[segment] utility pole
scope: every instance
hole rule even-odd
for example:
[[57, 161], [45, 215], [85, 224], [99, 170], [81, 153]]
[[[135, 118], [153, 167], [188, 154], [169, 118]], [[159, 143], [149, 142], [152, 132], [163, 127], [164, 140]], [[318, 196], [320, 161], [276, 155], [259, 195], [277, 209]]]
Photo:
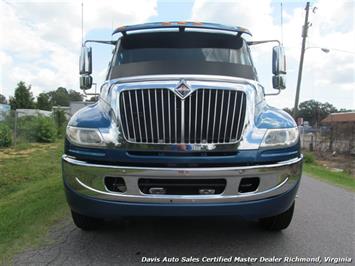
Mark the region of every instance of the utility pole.
[[296, 118], [298, 109], [299, 99], [300, 89], [302, 76], [303, 64], [305, 51], [306, 41], [307, 36], [310, 25], [308, 21], [309, 14], [310, 2], [308, 2], [307, 1], [305, 10], [306, 10], [305, 20], [302, 31], [302, 45], [300, 59], [298, 75], [297, 86], [296, 91], [295, 102], [293, 112], [294, 118]]

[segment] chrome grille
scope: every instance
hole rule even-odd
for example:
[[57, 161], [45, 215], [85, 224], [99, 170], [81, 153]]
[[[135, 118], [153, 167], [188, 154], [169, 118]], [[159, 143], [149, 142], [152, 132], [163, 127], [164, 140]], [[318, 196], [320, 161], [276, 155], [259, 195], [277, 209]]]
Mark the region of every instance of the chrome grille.
[[240, 91], [220, 89], [198, 89], [193, 92], [183, 100], [172, 91], [168, 89], [137, 89], [125, 90], [120, 93], [120, 114], [123, 131], [125, 137], [129, 142], [140, 143], [164, 143], [168, 144], [185, 143], [216, 143], [234, 143], [240, 140], [244, 126], [246, 103], [245, 93]]

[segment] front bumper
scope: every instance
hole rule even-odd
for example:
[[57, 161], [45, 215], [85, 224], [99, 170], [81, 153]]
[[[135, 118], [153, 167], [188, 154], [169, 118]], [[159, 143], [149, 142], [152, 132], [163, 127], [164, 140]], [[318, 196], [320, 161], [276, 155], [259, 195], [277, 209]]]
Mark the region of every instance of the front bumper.
[[[302, 170], [302, 157], [273, 164], [236, 167], [192, 168], [167, 168], [145, 167], [130, 167], [96, 164], [79, 161], [65, 155], [62, 157], [63, 171], [63, 176], [68, 202], [71, 208], [76, 211], [90, 216], [112, 218], [116, 216], [139, 215], [223, 215], [230, 214], [251, 217], [262, 217], [274, 215], [282, 212], [288, 208], [292, 203], [296, 194]], [[224, 192], [218, 195], [171, 195], [143, 194], [138, 187], [139, 178], [190, 179], [209, 179], [222, 178], [226, 180], [226, 186]], [[104, 184], [104, 176], [114, 176], [121, 177], [126, 181], [127, 191], [122, 193], [108, 191]], [[239, 181], [245, 177], [260, 177], [260, 183], [257, 191], [246, 193], [238, 193]]]

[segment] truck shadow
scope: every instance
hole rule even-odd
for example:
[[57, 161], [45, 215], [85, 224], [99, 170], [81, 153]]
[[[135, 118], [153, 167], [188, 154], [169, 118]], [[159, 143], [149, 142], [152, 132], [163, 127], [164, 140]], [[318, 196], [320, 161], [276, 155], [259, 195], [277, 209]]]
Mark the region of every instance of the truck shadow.
[[235, 217], [166, 217], [142, 218], [136, 217], [134, 218], [127, 218], [119, 222], [106, 222], [104, 226], [99, 230], [94, 233], [96, 240], [107, 242], [102, 246], [112, 250], [115, 254], [133, 256], [140, 261], [142, 257], [187, 256], [251, 256], [260, 253], [260, 250], [265, 250], [265, 255], [270, 254], [268, 251], [273, 246], [282, 246], [288, 241], [283, 232], [271, 232], [263, 229], [254, 221], [248, 221]]

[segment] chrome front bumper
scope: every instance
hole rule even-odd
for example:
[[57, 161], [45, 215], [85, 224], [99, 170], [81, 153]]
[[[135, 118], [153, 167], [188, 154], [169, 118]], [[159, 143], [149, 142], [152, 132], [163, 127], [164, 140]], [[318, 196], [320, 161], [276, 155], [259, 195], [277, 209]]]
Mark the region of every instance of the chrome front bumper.
[[[62, 161], [63, 178], [66, 185], [80, 194], [98, 199], [125, 202], [150, 203], [220, 203], [252, 201], [269, 198], [285, 193], [295, 187], [301, 177], [302, 169], [302, 157], [269, 165], [262, 165], [235, 167], [185, 168], [131, 167], [93, 164], [77, 160], [63, 154]], [[169, 195], [143, 194], [138, 187], [138, 180], [141, 178], [188, 179], [192, 178], [197, 179], [211, 179], [222, 178], [226, 180], [226, 186], [224, 192], [218, 195]], [[125, 181], [127, 188], [127, 192], [121, 193], [108, 191], [104, 184], [104, 176], [113, 176], [122, 177]], [[243, 193], [239, 193], [238, 190], [240, 180], [245, 177], [260, 177], [260, 184], [257, 190], [253, 192]]]

